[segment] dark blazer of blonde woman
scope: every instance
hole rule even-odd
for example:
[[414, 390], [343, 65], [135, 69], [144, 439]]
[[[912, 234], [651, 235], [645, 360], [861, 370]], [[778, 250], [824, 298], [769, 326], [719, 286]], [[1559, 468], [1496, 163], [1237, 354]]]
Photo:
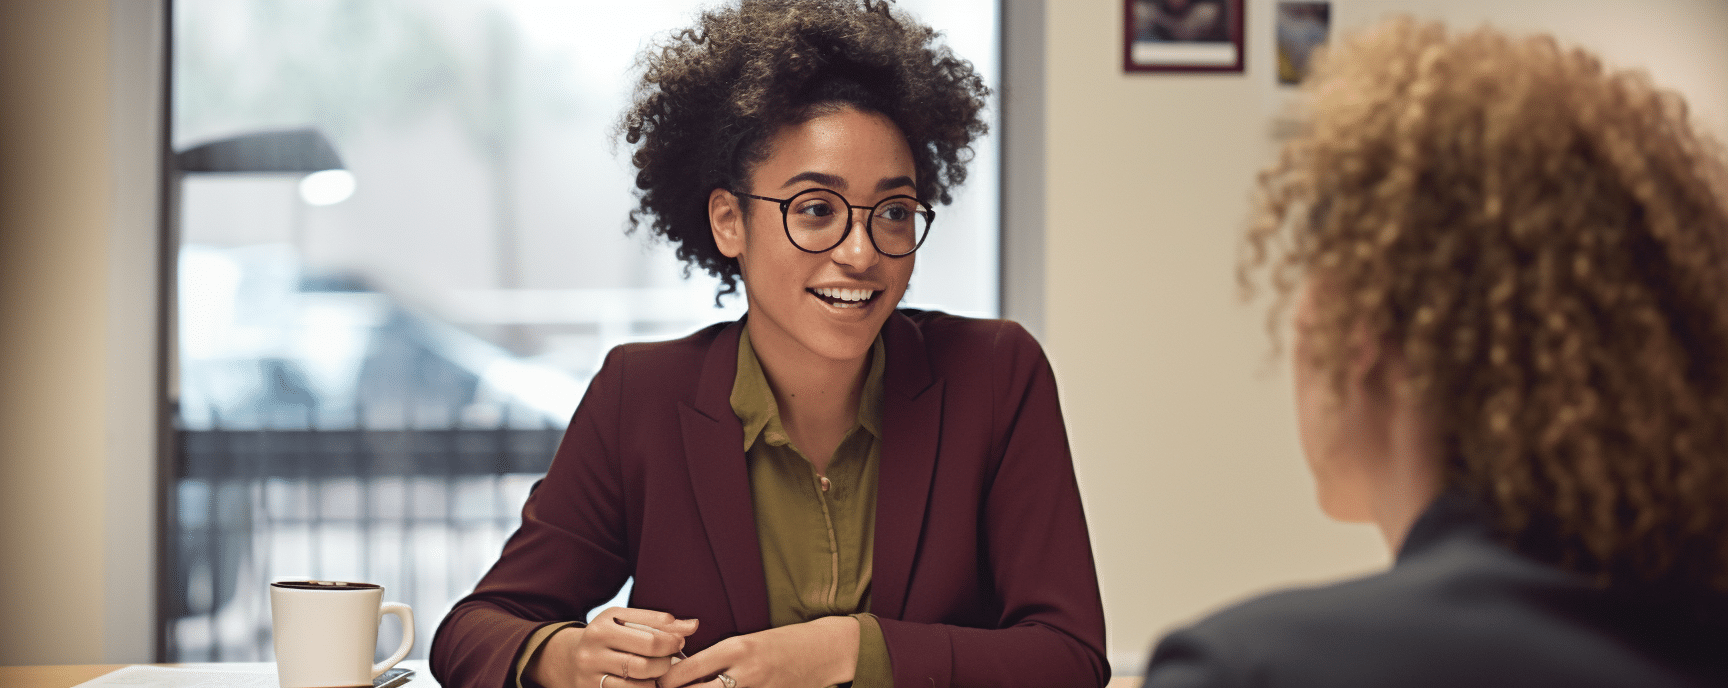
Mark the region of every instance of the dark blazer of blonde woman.
[[1275, 593], [1239, 604], [1166, 637], [1157, 645], [1145, 678], [1145, 688], [1195, 688], [1317, 686], [1335, 688], [1404, 687], [1408, 688], [1591, 687], [1685, 688], [1728, 685], [1728, 599], [1709, 591], [1685, 591], [1655, 586], [1640, 589], [1599, 587], [1584, 577], [1515, 552], [1495, 537], [1483, 508], [1459, 492], [1447, 492], [1434, 502], [1411, 527], [1391, 570], [1338, 584]]

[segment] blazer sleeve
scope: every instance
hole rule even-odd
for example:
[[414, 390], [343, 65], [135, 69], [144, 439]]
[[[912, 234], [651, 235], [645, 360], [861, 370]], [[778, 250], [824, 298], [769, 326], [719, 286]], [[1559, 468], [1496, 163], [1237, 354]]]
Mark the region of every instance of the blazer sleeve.
[[584, 619], [589, 610], [615, 595], [629, 575], [622, 480], [614, 448], [622, 387], [623, 354], [615, 348], [592, 381], [565, 434], [546, 477], [535, 485], [523, 508], [520, 527], [507, 542], [500, 557], [471, 594], [459, 600], [437, 629], [429, 654], [433, 676], [446, 688], [478, 687], [497, 688], [512, 685], [514, 662], [532, 632], [551, 623]]
[[1102, 687], [1111, 675], [1105, 653], [1103, 612], [1089, 539], [1051, 366], [1035, 340], [1016, 323], [998, 320], [999, 327], [989, 343], [988, 366], [980, 369], [988, 380], [949, 376], [947, 385], [988, 385], [991, 391], [990, 448], [994, 466], [982, 488], [979, 528], [983, 558], [980, 585], [993, 586], [1001, 610], [991, 629], [879, 619], [899, 686], [1059, 686]]

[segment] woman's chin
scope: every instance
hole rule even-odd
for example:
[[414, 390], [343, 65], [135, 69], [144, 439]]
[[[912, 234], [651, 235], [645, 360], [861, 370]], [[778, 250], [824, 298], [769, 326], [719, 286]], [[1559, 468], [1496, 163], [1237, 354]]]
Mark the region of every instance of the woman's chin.
[[876, 337], [876, 328], [866, 333], [862, 332], [852, 333], [827, 333], [823, 336], [814, 337], [804, 343], [806, 348], [821, 358], [837, 361], [855, 361], [868, 355], [870, 348]]
[[837, 309], [824, 305], [830, 317], [822, 318], [799, 337], [808, 349], [822, 357], [837, 360], [854, 360], [867, 354], [892, 310], [886, 303], [872, 303], [859, 307]]
[[1334, 520], [1346, 523], [1369, 523], [1374, 522], [1372, 511], [1365, 499], [1349, 495], [1344, 495], [1321, 486], [1317, 491], [1317, 501], [1323, 513]]

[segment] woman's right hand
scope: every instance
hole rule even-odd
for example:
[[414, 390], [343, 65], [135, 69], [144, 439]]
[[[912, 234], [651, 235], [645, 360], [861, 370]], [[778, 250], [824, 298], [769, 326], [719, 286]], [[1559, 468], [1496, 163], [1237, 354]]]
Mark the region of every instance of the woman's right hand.
[[[697, 619], [678, 620], [669, 613], [640, 609], [613, 607], [601, 612], [584, 628], [567, 627], [552, 634], [525, 672], [530, 681], [546, 688], [600, 688], [604, 679], [604, 688], [655, 688], [656, 680], [671, 667], [670, 657], [682, 649], [686, 637], [697, 629]], [[649, 628], [626, 626], [627, 622]]]

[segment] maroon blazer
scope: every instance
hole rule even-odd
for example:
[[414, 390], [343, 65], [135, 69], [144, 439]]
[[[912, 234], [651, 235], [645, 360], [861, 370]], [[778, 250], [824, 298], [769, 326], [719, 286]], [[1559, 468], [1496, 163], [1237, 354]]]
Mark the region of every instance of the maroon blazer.
[[[1038, 344], [1016, 323], [903, 309], [886, 321], [882, 444], [870, 611], [879, 618], [898, 686], [1103, 686], [1109, 678], [1100, 595], [1052, 372]], [[505, 686], [524, 639], [546, 623], [583, 618], [635, 576], [630, 605], [701, 620], [685, 649], [692, 654], [726, 637], [769, 629], [768, 601], [739, 422], [730, 405], [741, 322], [714, 325], [678, 341], [622, 345], [612, 350], [581, 401], [548, 473], [527, 499], [520, 527], [473, 593], [459, 601], [437, 630], [430, 657], [435, 678], [448, 688]]]

